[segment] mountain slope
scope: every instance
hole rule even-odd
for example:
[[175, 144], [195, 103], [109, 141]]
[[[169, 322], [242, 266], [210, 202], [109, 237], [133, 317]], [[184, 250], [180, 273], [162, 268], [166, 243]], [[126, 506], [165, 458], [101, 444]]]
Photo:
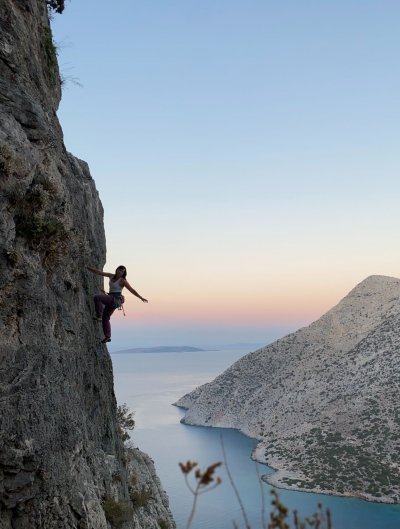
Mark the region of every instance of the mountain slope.
[[356, 495], [380, 501], [400, 502], [400, 481], [399, 464], [400, 404], [398, 399], [400, 386], [400, 279], [380, 276], [371, 276], [358, 285], [336, 306], [314, 323], [242, 358], [212, 382], [179, 399], [177, 405], [188, 409], [184, 419], [185, 424], [191, 424], [238, 428], [246, 434], [260, 440], [255, 454], [258, 459], [267, 463], [278, 471], [267, 480], [277, 485], [301, 489]]

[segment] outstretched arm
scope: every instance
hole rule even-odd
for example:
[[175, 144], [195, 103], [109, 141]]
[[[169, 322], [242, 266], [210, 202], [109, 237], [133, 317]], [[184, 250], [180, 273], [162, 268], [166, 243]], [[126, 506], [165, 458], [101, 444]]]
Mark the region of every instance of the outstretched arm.
[[148, 300], [142, 297], [136, 290], [132, 288], [130, 284], [124, 279], [123, 282], [123, 286], [124, 286], [134, 295], [140, 299], [145, 303], [148, 303]]
[[91, 267], [87, 267], [87, 269], [93, 273], [94, 273], [101, 276], [108, 277], [112, 277], [113, 275], [114, 274], [104, 272]]

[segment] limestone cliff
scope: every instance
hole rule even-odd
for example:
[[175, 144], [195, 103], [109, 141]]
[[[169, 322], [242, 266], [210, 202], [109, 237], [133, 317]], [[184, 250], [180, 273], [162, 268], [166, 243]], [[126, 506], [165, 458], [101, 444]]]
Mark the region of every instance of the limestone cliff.
[[400, 379], [400, 279], [380, 276], [371, 276], [357, 286], [336, 306], [314, 323], [242, 358], [212, 382], [197, 389], [180, 399], [176, 405], [189, 409], [183, 421], [190, 424], [236, 428], [260, 441], [255, 454], [256, 458], [272, 466], [277, 472], [266, 479], [275, 485], [297, 489], [357, 496], [376, 501], [400, 502], [400, 406], [399, 401]]
[[56, 112], [60, 98], [60, 79], [45, 0], [2, 0], [0, 8], [0, 338], [0, 529], [45, 528], [104, 529], [108, 527], [143, 528], [174, 527], [166, 498], [145, 455], [125, 449], [118, 432], [112, 366], [108, 352], [100, 343], [98, 329], [92, 320], [92, 297], [101, 285], [85, 268], [89, 263], [99, 267], [104, 264], [106, 251], [102, 207], [87, 164], [66, 152]]

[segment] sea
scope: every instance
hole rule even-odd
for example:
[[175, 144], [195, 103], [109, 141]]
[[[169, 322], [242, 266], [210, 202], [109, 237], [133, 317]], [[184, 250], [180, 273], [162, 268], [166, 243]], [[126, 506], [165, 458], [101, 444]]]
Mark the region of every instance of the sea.
[[[178, 529], [185, 529], [192, 507], [194, 498], [179, 467], [179, 462], [195, 461], [202, 471], [215, 462], [224, 462], [223, 447], [225, 451], [225, 459], [231, 478], [227, 473], [226, 464], [217, 468], [215, 475], [220, 477], [222, 481], [218, 487], [199, 495], [191, 529], [234, 529], [232, 527], [258, 529], [267, 526], [272, 508], [271, 486], [260, 480], [259, 476], [273, 472], [266, 466], [255, 463], [250, 457], [256, 442], [237, 431], [229, 429], [190, 426], [180, 423], [185, 411], [173, 405], [179, 398], [198, 386], [211, 381], [239, 358], [251, 351], [248, 346], [191, 352], [139, 353], [117, 352], [111, 354], [114, 372], [115, 392], [119, 404], [126, 403], [134, 414], [136, 423], [129, 442], [148, 453], [154, 461], [157, 472], [169, 497], [171, 509]], [[297, 511], [300, 518], [312, 516], [322, 504], [323, 511], [330, 509], [334, 529], [400, 529], [400, 505], [372, 503], [357, 499], [284, 490], [279, 490], [279, 497], [289, 510], [287, 521], [290, 528], [294, 528], [293, 511]], [[194, 486], [194, 482], [189, 480], [189, 485]]]

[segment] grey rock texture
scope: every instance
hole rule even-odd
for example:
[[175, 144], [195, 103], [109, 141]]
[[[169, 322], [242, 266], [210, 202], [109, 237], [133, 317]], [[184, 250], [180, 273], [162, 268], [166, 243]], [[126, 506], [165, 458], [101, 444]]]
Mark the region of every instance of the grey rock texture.
[[[167, 496], [154, 469], [154, 464], [151, 458], [146, 454], [137, 449], [130, 449], [128, 452], [128, 467], [130, 478], [130, 492], [134, 510], [136, 512], [135, 523], [135, 529], [142, 529], [144, 526], [147, 529], [163, 529], [163, 527], [171, 527], [171, 518], [169, 515], [169, 505]], [[143, 525], [143, 520], [146, 520], [147, 525]]]
[[188, 424], [235, 428], [260, 441], [253, 456], [275, 469], [276, 473], [264, 479], [275, 485], [288, 488], [362, 497], [372, 501], [400, 502], [400, 405], [399, 401], [400, 377], [400, 279], [381, 276], [371, 276], [358, 285], [336, 306], [314, 323], [240, 359], [212, 382], [198, 388], [178, 401], [177, 405], [188, 409], [183, 421]]
[[[164, 519], [167, 527], [174, 527], [165, 496], [151, 471], [158, 494], [148, 501], [154, 511], [135, 508], [132, 498], [135, 492], [129, 456], [123, 444], [117, 423], [111, 359], [105, 347], [100, 344], [99, 330], [92, 320], [92, 297], [101, 286], [96, 277], [86, 271], [86, 265], [104, 266], [106, 250], [102, 207], [87, 164], [66, 152], [56, 112], [61, 93], [58, 68], [45, 0], [3, 0], [0, 4], [0, 365], [0, 529], [50, 528], [100, 529], [112, 527], [135, 528], [157, 528], [157, 519]], [[110, 505], [117, 509], [125, 506], [125, 515], [116, 521], [110, 510]], [[143, 454], [143, 474], [148, 477], [150, 464]], [[139, 466], [134, 472], [140, 477], [141, 471]]]

